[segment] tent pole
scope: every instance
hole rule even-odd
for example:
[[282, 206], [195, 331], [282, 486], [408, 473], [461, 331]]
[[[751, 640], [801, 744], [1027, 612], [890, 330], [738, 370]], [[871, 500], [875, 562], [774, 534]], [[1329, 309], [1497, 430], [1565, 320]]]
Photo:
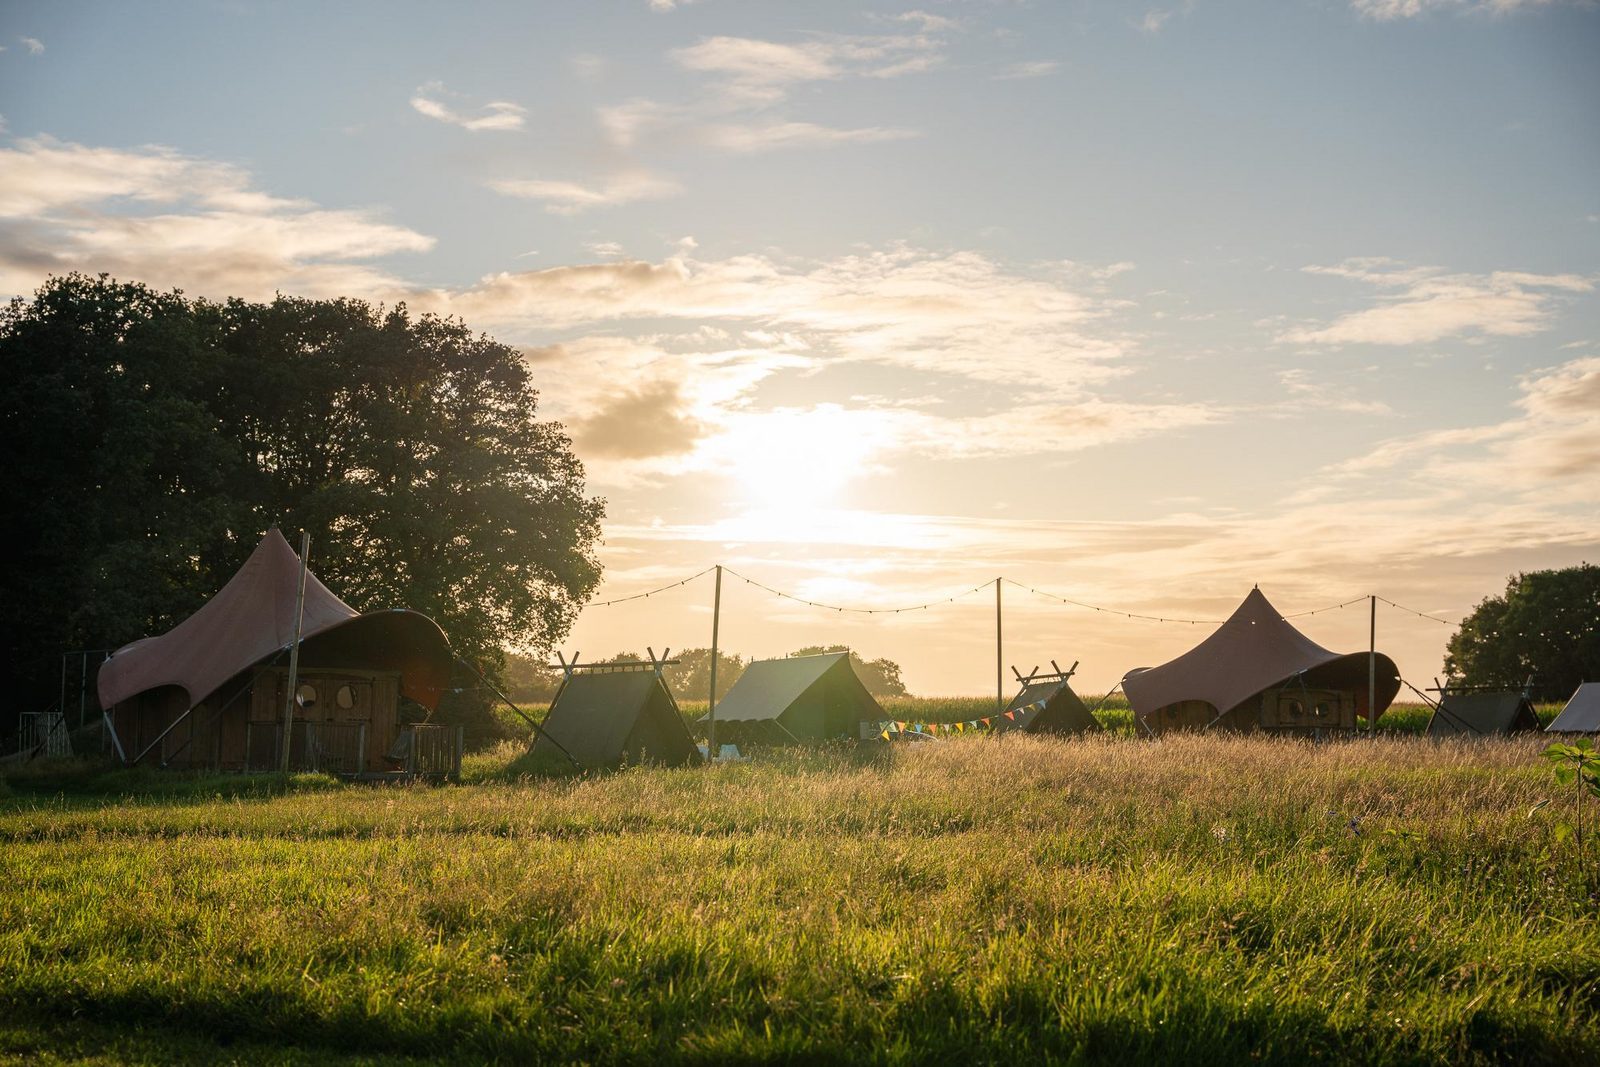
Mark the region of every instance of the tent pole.
[[[575, 768], [582, 769], [582, 765], [567, 750], [515, 703], [497, 686], [472, 664], [458, 655], [456, 661], [470, 670], [507, 706], [527, 723], [535, 735], [544, 737], [571, 762]], [[568, 670], [552, 702], [552, 708], [573, 672]]]
[[1003, 713], [1005, 706], [1003, 679], [1002, 611], [1002, 605], [1001, 578], [997, 577], [995, 581], [995, 604], [996, 656], [997, 710]]
[[1369, 734], [1375, 735], [1376, 725], [1376, 664], [1375, 641], [1376, 619], [1376, 598], [1373, 594], [1369, 599], [1370, 605], [1369, 628], [1369, 655], [1368, 718]]
[[300, 569], [295, 614], [295, 625], [288, 672], [283, 731], [283, 739], [279, 771], [285, 774], [289, 771], [292, 742], [292, 723], [297, 683], [298, 663], [303, 623], [303, 613], [310, 542], [309, 532], [302, 531], [300, 558]]
[[716, 741], [716, 721], [715, 717], [717, 676], [719, 649], [720, 597], [723, 566], [718, 564], [716, 570], [713, 615], [713, 625], [710, 656], [710, 671], [707, 726], [707, 756], [708, 762], [716, 759], [717, 754]]

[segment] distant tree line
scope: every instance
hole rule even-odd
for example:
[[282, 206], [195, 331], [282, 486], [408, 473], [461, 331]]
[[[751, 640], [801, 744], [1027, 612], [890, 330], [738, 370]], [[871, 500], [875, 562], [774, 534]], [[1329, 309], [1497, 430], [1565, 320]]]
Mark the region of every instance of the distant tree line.
[[[13, 299], [0, 316], [2, 502], [12, 554], [0, 576], [0, 629], [13, 682], [10, 710], [43, 710], [55, 701], [63, 649], [112, 647], [169, 629], [216, 592], [275, 523], [295, 546], [302, 528], [312, 534], [311, 569], [358, 611], [407, 606], [438, 620], [458, 652], [492, 675], [500, 675], [506, 646], [549, 647], [561, 639], [601, 577], [595, 554], [604, 502], [586, 495], [583, 470], [560, 426], [536, 418], [538, 394], [517, 351], [450, 320], [344, 299], [209, 302], [106, 278], [75, 275], [50, 280], [30, 299]], [[471, 696], [453, 712], [483, 724], [494, 721]]]
[[1466, 684], [1518, 688], [1531, 679], [1537, 697], [1553, 701], [1566, 700], [1582, 681], [1600, 681], [1600, 567], [1586, 563], [1575, 567], [1520, 573], [1509, 579], [1504, 594], [1487, 597], [1464, 619], [1448, 643], [1445, 671]]
[[[520, 655], [508, 656], [507, 680], [512, 698], [532, 703], [547, 702], [553, 698], [563, 675], [559, 669], [551, 669], [546, 659]], [[849, 651], [851, 664], [867, 690], [877, 697], [905, 696], [907, 692], [898, 663], [886, 658], [867, 660], [843, 645], [806, 646], [790, 654], [798, 656]], [[663, 669], [663, 677], [679, 701], [702, 701], [709, 695], [711, 652], [707, 647], [673, 651], [671, 657], [676, 663]], [[741, 676], [750, 661], [740, 656], [718, 651], [717, 695], [720, 700]], [[596, 664], [643, 661], [648, 658], [632, 652], [621, 652], [609, 657], [583, 662]]]

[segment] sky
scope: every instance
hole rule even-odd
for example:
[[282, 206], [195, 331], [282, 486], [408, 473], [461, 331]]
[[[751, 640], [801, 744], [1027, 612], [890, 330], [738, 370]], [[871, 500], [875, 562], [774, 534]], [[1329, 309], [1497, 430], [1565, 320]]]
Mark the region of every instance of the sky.
[[[1189, 2], [617, 0], [467, 4], [183, 2], [131, 5], [57, 0], [0, 6], [0, 293], [28, 295], [51, 273], [98, 272], [209, 297], [353, 296], [459, 318], [525, 354], [546, 416], [564, 423], [606, 512], [599, 602], [670, 590], [584, 611], [565, 647], [586, 657], [710, 644], [714, 575], [674, 584], [723, 563], [720, 646], [749, 657], [832, 643], [896, 660], [917, 694], [992, 694], [996, 687], [995, 578], [1002, 575], [1004, 665], [1078, 664], [1077, 688], [1089, 693], [1192, 647], [1256, 585], [1312, 638], [1341, 652], [1368, 646], [1369, 601], [1380, 597], [1376, 637], [1411, 683], [1432, 685], [1452, 625], [1515, 573], [1600, 559], [1600, 5], [1567, 0], [1195, 0]], [[857, 608], [931, 607], [869, 615], [806, 604]]]

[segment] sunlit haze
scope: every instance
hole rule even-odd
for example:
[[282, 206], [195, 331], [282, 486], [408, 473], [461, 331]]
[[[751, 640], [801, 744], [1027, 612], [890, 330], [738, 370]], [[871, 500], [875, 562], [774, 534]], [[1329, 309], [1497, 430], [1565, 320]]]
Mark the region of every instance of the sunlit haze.
[[[218, 1], [162, 4], [10, 3], [0, 11], [0, 290], [27, 295], [50, 273], [99, 272], [210, 297], [350, 296], [453, 315], [526, 353], [546, 416], [564, 423], [606, 509], [602, 602], [656, 589], [724, 563], [721, 647], [760, 657], [833, 642], [900, 662], [913, 693], [992, 693], [995, 687], [995, 576], [1004, 578], [1004, 660], [1019, 667], [1079, 661], [1079, 691], [1102, 692], [1131, 668], [1167, 660], [1204, 636], [1221, 619], [1256, 585], [1289, 615], [1374, 595], [1453, 623], [1517, 572], [1600, 560], [1600, 7], [1557, 0], [1192, 0], [1174, 3], [674, 0], [456, 5]], [[586, 609], [565, 646], [586, 656], [710, 644], [713, 587], [710, 573], [648, 598]], [[1377, 642], [1418, 686], [1440, 673], [1448, 625], [1379, 603]], [[1310, 637], [1341, 652], [1367, 647], [1367, 601], [1295, 619]], [[914, 609], [867, 615], [808, 605]]]

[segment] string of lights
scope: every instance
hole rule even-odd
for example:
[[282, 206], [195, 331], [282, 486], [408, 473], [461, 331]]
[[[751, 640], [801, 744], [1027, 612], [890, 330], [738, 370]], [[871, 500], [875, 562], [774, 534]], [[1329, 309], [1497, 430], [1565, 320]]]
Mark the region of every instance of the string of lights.
[[986, 582], [966, 590], [921, 604], [890, 608], [867, 608], [833, 605], [799, 596], [782, 591], [750, 578], [724, 565], [724, 572], [772, 595], [809, 606], [837, 612], [869, 615], [892, 614], [925, 610], [964, 598], [991, 586], [993, 582]]
[[1376, 596], [1377, 600], [1391, 607], [1425, 619], [1445, 625], [1453, 626], [1457, 624], [1445, 619], [1438, 618], [1434, 615], [1400, 605], [1381, 596]]
[[605, 601], [593, 602], [586, 606], [593, 607], [604, 607], [636, 600], [643, 599], [683, 586], [715, 570], [715, 564], [699, 572], [684, 579], [647, 591]]
[[[995, 583], [988, 581], [950, 595], [911, 605], [883, 608], [869, 608], [831, 604], [784, 591], [763, 583], [724, 565], [725, 573], [771, 595], [811, 607], [835, 612], [866, 615], [897, 614], [927, 610], [960, 600], [985, 590]], [[1027, 585], [1008, 578], [1000, 578], [1001, 582], [1039, 597], [1093, 612], [1152, 622], [1191, 625], [1220, 625], [1225, 619], [1197, 619], [1137, 612], [1085, 602]], [[715, 564], [683, 579], [646, 591], [604, 601], [591, 602], [590, 607], [604, 607], [648, 598], [686, 585], [714, 571]], [[1279, 616], [1286, 620], [1306, 617], [1347, 608], [1369, 600], [1366, 594], [1334, 604]], [[1399, 604], [1382, 596], [1375, 596], [1376, 600], [1403, 612], [1444, 625], [1456, 625], [1449, 620]]]

